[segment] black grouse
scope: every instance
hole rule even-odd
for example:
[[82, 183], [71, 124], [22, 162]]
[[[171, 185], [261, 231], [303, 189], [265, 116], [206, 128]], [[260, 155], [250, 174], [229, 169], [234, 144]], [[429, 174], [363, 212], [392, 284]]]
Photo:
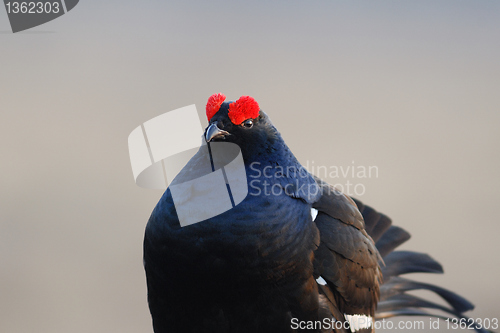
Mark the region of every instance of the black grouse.
[[[399, 275], [415, 272], [442, 273], [442, 266], [426, 254], [393, 250], [411, 237], [405, 230], [393, 225], [388, 217], [344, 194], [320, 179], [308, 173], [299, 163], [267, 116], [252, 97], [244, 96], [233, 102], [226, 102], [223, 94], [214, 94], [207, 103], [208, 126], [204, 135], [208, 145], [220, 142], [235, 143], [241, 150], [248, 183], [248, 195], [230, 210], [200, 222], [181, 227], [170, 187], [166, 190], [153, 211], [146, 227], [144, 245], [144, 264], [147, 278], [148, 300], [155, 333], [223, 332], [351, 332], [346, 315], [365, 315], [377, 320], [399, 315], [440, 315], [427, 312], [437, 309], [459, 318], [466, 318], [461, 314], [474, 306], [459, 295], [439, 287], [410, 280]], [[406, 293], [418, 289], [430, 290], [441, 296], [450, 306], [442, 306]], [[194, 169], [198, 163], [196, 154], [182, 171]], [[477, 332], [487, 332], [474, 323]], [[318, 211], [314, 219], [311, 213], [312, 209]], [[359, 331], [372, 331], [371, 327]]]

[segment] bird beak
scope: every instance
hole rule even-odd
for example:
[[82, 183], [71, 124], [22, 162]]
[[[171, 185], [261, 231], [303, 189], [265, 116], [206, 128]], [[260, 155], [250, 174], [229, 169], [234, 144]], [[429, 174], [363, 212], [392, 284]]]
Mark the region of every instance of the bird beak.
[[213, 139], [221, 137], [224, 137], [231, 134], [226, 131], [219, 129], [216, 123], [212, 123], [207, 129], [205, 133], [205, 138], [206, 142], [210, 142]]

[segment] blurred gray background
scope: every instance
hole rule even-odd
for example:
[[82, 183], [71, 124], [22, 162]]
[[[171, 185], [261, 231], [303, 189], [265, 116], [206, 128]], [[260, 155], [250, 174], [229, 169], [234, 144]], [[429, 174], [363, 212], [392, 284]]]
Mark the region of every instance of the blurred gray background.
[[143, 228], [162, 191], [140, 189], [134, 184], [126, 142], [130, 132], [143, 122], [165, 112], [195, 103], [201, 115], [208, 96], [221, 91], [230, 99], [251, 94], [272, 119], [301, 162], [325, 166], [378, 166], [379, 176], [366, 179], [327, 179], [333, 183], [362, 183], [366, 191], [359, 199], [392, 217], [394, 222], [414, 235], [403, 248], [427, 252], [444, 265], [445, 275], [415, 276], [461, 293], [478, 306], [471, 316], [482, 318], [499, 317], [500, 273], [498, 226], [500, 152], [500, 1], [276, 1], [271, 3], [263, 1], [119, 1], [81, 1], [75, 9], [58, 19], [22, 33], [11, 34], [5, 10], [0, 9], [0, 205], [0, 333], [29, 332], [152, 332], [142, 262]]

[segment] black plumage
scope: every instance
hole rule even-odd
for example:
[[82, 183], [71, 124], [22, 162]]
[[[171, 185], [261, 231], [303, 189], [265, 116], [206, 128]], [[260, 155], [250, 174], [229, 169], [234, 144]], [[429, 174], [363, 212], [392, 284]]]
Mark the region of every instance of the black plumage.
[[[444, 308], [405, 293], [409, 290], [422, 289], [431, 290], [444, 298], [452, 306], [446, 311], [456, 316], [472, 308], [471, 304], [461, 297], [442, 288], [405, 279], [398, 275], [414, 272], [442, 272], [441, 266], [426, 254], [393, 250], [410, 238], [409, 234], [402, 229], [391, 225], [391, 220], [386, 216], [340, 192], [330, 185], [306, 172], [291, 152], [266, 114], [262, 110], [250, 125], [235, 125], [228, 116], [229, 103], [224, 102], [209, 122], [227, 133], [208, 140], [236, 143], [241, 149], [249, 182], [254, 180], [246, 198], [234, 208], [210, 219], [184, 227], [180, 226], [170, 190], [166, 191], [153, 211], [146, 228], [144, 244], [144, 263], [147, 277], [148, 299], [155, 333], [178, 332], [295, 332], [291, 324], [292, 318], [306, 322], [330, 320], [346, 321], [344, 314], [361, 314], [383, 318], [401, 314], [422, 313], [422, 308]], [[274, 186], [283, 191], [266, 194], [265, 187]], [[314, 221], [311, 216], [311, 208], [319, 210]], [[316, 280], [321, 277], [326, 284], [319, 284]], [[196, 155], [188, 164], [196, 164]], [[320, 332], [319, 328], [302, 331]], [[345, 327], [335, 332], [349, 332]], [[331, 332], [326, 328], [321, 332]]]

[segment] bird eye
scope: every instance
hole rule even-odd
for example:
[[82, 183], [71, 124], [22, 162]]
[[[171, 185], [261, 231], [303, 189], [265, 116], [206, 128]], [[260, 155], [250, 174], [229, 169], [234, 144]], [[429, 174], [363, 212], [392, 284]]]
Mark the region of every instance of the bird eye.
[[253, 121], [252, 119], [248, 119], [244, 121], [241, 125], [246, 128], [251, 128], [253, 125]]

